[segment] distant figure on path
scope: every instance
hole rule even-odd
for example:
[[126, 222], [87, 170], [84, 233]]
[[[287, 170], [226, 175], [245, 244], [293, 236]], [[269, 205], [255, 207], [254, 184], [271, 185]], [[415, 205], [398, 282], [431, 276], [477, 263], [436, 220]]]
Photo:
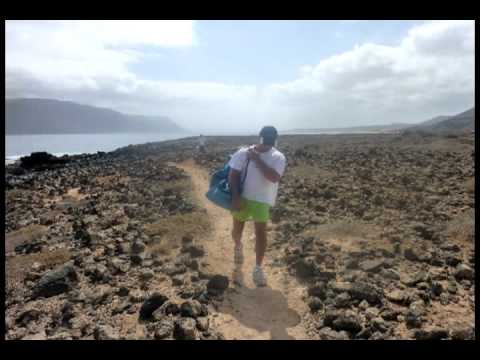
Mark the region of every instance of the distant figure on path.
[[205, 137], [201, 134], [198, 139], [198, 145], [197, 149], [201, 152], [205, 152], [205, 145], [206, 141]]
[[[232, 191], [232, 210], [233, 222], [232, 237], [235, 243], [234, 254], [234, 262], [243, 263], [243, 254], [241, 240], [245, 222], [252, 219], [255, 223], [256, 251], [256, 265], [253, 271], [253, 281], [258, 286], [266, 286], [266, 278], [261, 266], [263, 261], [267, 243], [267, 223], [270, 217], [270, 207], [275, 204], [279, 181], [284, 172], [286, 165], [286, 157], [275, 148], [278, 136], [277, 130], [272, 126], [264, 126], [260, 133], [260, 143], [237, 151], [232, 157], [229, 163], [231, 170], [229, 176], [229, 180]], [[246, 176], [241, 194], [239, 189], [241, 180], [245, 175], [246, 171]]]

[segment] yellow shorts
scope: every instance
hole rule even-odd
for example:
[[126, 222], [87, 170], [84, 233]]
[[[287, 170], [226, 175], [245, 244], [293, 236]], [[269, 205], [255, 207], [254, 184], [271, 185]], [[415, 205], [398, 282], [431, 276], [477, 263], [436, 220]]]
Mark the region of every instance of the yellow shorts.
[[252, 220], [256, 222], [267, 222], [270, 217], [270, 205], [263, 203], [243, 198], [241, 198], [241, 211], [231, 211], [233, 218], [241, 222]]

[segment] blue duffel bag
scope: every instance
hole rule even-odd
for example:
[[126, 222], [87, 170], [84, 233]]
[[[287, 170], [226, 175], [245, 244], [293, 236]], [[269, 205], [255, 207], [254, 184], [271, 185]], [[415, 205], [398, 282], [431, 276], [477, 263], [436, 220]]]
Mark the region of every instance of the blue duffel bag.
[[[212, 175], [209, 186], [209, 189], [206, 194], [207, 198], [216, 205], [230, 211], [232, 204], [232, 195], [228, 178], [230, 170], [229, 162], [228, 160], [222, 169], [218, 170]], [[249, 162], [247, 159], [245, 174], [240, 184], [240, 192], [241, 192], [247, 173]]]

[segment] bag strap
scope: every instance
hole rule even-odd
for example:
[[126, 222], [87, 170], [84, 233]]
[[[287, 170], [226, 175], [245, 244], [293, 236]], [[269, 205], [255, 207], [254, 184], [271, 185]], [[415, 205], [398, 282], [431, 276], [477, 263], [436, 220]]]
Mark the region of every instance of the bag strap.
[[245, 181], [247, 176], [248, 168], [250, 160], [248, 157], [247, 159], [245, 173], [245, 174], [242, 180], [241, 179], [241, 183], [242, 185]]
[[[250, 160], [247, 155], [246, 167], [244, 176], [241, 182], [242, 186], [243, 184], [246, 179], [248, 171], [248, 168]], [[251, 147], [247, 147], [249, 148], [247, 149], [254, 148], [254, 146], [249, 146]]]

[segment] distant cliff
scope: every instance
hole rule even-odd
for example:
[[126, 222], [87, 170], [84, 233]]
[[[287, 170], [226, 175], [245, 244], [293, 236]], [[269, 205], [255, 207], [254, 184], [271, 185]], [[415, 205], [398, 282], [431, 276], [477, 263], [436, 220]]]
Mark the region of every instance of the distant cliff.
[[475, 130], [475, 107], [456, 115], [450, 116], [437, 116], [428, 120], [416, 124], [400, 123], [377, 125], [372, 125], [352, 127], [338, 128], [321, 128], [299, 129], [293, 129], [285, 131], [281, 131], [281, 133], [310, 133], [314, 132], [325, 133], [333, 132], [338, 133], [357, 133], [368, 132], [381, 133], [404, 132], [414, 132], [419, 131], [424, 132], [441, 134], [456, 133], [460, 133]]
[[155, 116], [126, 115], [110, 109], [94, 107], [71, 102], [47, 99], [6, 99], [5, 104], [5, 128], [6, 134], [53, 134], [84, 133], [131, 133], [154, 132], [170, 133], [175, 132], [184, 132], [184, 130], [167, 117]]
[[457, 133], [466, 132], [470, 131], [475, 130], [475, 107], [456, 115], [452, 116], [443, 116], [435, 118], [412, 127], [405, 130], [409, 131], [422, 131], [434, 133]]

